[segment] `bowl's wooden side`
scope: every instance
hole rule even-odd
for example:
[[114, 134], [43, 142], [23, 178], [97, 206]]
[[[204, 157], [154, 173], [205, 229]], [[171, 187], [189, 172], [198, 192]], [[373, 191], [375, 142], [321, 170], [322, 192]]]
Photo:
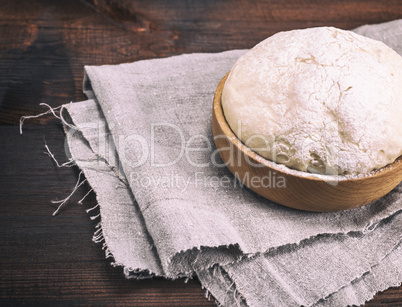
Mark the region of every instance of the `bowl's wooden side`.
[[326, 181], [313, 177], [299, 176], [287, 173], [249, 149], [236, 137], [226, 122], [221, 105], [222, 90], [228, 75], [226, 75], [218, 85], [214, 99], [212, 117], [212, 126], [215, 144], [223, 161], [229, 169], [244, 185], [265, 198], [286, 206], [303, 210], [325, 212], [343, 210], [360, 206], [367, 204], [383, 196], [393, 189], [402, 179], [402, 156], [391, 165], [386, 167], [370, 176], [362, 178], [350, 179], [337, 181], [334, 175], [334, 181]]

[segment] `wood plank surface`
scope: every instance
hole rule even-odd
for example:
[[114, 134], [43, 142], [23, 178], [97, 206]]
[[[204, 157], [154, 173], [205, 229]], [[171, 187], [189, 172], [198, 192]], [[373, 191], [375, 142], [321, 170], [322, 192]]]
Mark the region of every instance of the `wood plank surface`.
[[[82, 186], [58, 217], [50, 216], [56, 207], [49, 201], [66, 197], [77, 181], [79, 170], [75, 168], [58, 168], [44, 153], [46, 142], [60, 162], [65, 160], [64, 134], [57, 120], [50, 116], [26, 121], [23, 135], [19, 136], [18, 119], [23, 115], [36, 114], [44, 110], [38, 103], [46, 103], [54, 107], [65, 103], [84, 99], [82, 92], [83, 66], [120, 63], [192, 52], [215, 52], [237, 48], [249, 48], [265, 38], [281, 30], [327, 25], [350, 29], [363, 24], [384, 22], [402, 17], [402, 0], [373, 1], [343, 0], [339, 1], [301, 0], [282, 1], [278, 0], [255, 1], [235, 0], [180, 1], [156, 0], [149, 1], [129, 0], [72, 0], [68, 1], [50, 0], [0, 0], [0, 265], [0, 306], [28, 305], [33, 306], [215, 306], [214, 301], [206, 299], [198, 281], [194, 279], [188, 282], [159, 279], [137, 281], [125, 279], [121, 270], [111, 266], [100, 246], [91, 241], [96, 221], [91, 221], [85, 210], [96, 204], [95, 196], [91, 193], [82, 206], [75, 203], [89, 191], [89, 186]], [[402, 306], [402, 287], [385, 290], [365, 306]]]

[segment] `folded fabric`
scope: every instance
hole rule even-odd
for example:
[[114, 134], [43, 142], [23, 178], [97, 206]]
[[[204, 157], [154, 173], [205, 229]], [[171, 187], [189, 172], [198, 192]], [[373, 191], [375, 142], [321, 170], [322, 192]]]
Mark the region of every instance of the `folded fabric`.
[[[191, 54], [111, 66], [85, 67], [84, 91], [90, 100], [65, 105], [71, 121], [65, 128], [71, 156], [82, 170], [97, 196], [100, 213], [99, 229], [95, 234], [95, 240], [104, 242], [106, 254], [114, 258], [114, 264], [124, 268], [127, 277], [138, 278], [161, 276], [168, 278], [190, 277], [196, 274], [205, 288], [223, 305], [255, 306], [318, 305], [336, 306], [363, 303], [377, 292], [402, 283], [401, 235], [402, 231], [401, 185], [380, 200], [361, 208], [333, 213], [310, 213], [287, 208], [266, 200], [242, 186], [224, 166], [214, 145], [211, 128], [212, 100], [217, 84], [245, 50], [235, 50], [214, 54]], [[389, 23], [358, 28], [355, 32], [380, 39], [402, 55], [402, 20]], [[272, 177], [272, 186], [281, 179]]]

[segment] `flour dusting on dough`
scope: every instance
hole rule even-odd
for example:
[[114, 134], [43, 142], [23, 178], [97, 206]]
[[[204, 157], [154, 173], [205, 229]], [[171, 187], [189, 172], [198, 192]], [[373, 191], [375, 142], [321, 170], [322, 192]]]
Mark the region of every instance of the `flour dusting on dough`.
[[402, 154], [402, 58], [393, 50], [381, 42], [361, 36], [352, 32], [329, 27], [320, 27], [308, 29], [281, 32], [261, 42], [240, 58], [231, 70], [222, 93], [222, 105], [227, 122], [237, 136], [249, 147], [265, 158], [298, 170], [331, 175], [340, 174], [345, 175], [364, 174], [391, 163]]

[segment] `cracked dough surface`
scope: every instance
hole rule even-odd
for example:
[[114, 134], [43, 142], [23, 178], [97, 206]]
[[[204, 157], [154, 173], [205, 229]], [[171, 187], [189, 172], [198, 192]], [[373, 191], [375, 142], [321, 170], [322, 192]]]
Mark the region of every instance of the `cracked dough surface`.
[[222, 92], [222, 105], [225, 117], [230, 127], [242, 142], [265, 158], [298, 170], [332, 175], [339, 174], [363, 174], [391, 163], [402, 154], [402, 58], [393, 50], [381, 42], [361, 36], [352, 32], [329, 27], [320, 27], [277, 33], [258, 44], [238, 60], [231, 70]]

